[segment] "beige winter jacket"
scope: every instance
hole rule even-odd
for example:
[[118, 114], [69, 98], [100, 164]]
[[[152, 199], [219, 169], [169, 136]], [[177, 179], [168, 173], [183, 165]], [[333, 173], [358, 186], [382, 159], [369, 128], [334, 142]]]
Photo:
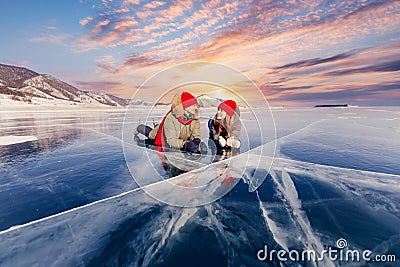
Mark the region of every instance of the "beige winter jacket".
[[[164, 124], [164, 134], [166, 143], [171, 147], [178, 148], [182, 148], [184, 144], [187, 140], [192, 140], [195, 138], [201, 138], [200, 127], [200, 123], [198, 119], [194, 119], [191, 123], [187, 125], [183, 124], [174, 116], [172, 112], [167, 115]], [[149, 134], [149, 139], [155, 139], [160, 126], [156, 126]]]

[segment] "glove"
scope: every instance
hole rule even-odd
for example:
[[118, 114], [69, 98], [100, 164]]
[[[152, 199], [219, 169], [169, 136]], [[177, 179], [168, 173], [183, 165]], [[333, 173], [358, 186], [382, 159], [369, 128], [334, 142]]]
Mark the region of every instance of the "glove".
[[228, 138], [230, 139], [231, 147], [234, 148], [239, 148], [241, 144], [240, 141], [234, 138]]
[[226, 146], [234, 148], [239, 148], [240, 146], [240, 141], [236, 139], [233, 136], [232, 138], [228, 138], [226, 141]]
[[201, 142], [200, 140], [201, 139], [196, 138], [192, 140], [190, 140], [185, 142], [183, 148], [184, 151], [189, 152], [195, 153], [199, 153], [199, 147], [200, 142]]
[[202, 155], [207, 154], [207, 145], [198, 138], [194, 138], [192, 141], [196, 144], [198, 145], [198, 149], [197, 153], [199, 153], [199, 151]]
[[221, 136], [220, 135], [218, 140], [221, 147], [225, 147], [226, 146], [226, 142], [225, 138], [224, 138]]
[[199, 138], [194, 138], [192, 141], [198, 145], [202, 142], [201, 141]]
[[232, 147], [232, 138], [228, 138], [226, 141], [226, 146], [231, 147]]

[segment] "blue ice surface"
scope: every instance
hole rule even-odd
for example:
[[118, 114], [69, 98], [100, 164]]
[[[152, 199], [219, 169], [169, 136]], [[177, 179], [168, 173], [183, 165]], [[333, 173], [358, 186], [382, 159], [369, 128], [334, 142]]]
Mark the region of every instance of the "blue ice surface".
[[[98, 233], [88, 231], [89, 238], [93, 238], [94, 246], [88, 247], [82, 246], [76, 256], [65, 251], [65, 260], [90, 266], [108, 265], [195, 266], [280, 266], [276, 259], [267, 263], [256, 260], [256, 252], [266, 244], [272, 249], [299, 249], [309, 246], [318, 248], [317, 239], [326, 246], [334, 246], [337, 238], [346, 238], [352, 248], [372, 250], [376, 253], [396, 254], [400, 259], [400, 199], [395, 193], [400, 184], [395, 181], [400, 172], [398, 163], [400, 159], [400, 113], [398, 109], [355, 109], [287, 109], [274, 111], [279, 143], [277, 156], [289, 160], [274, 170], [255, 193], [248, 192], [248, 185], [240, 181], [233, 190], [220, 200], [196, 209], [193, 214], [175, 234], [157, 232], [161, 225], [174, 225], [191, 210], [166, 205], [153, 200], [141, 208], [129, 211], [112, 225], [109, 231]], [[0, 226], [1, 230], [65, 211], [133, 189], [137, 187], [126, 166], [122, 151], [121, 132], [123, 113], [105, 113], [98, 114], [47, 114], [2, 118], [1, 135], [21, 134], [38, 136], [40, 140], [0, 147], [1, 165], [0, 199], [3, 204], [0, 210]], [[4, 252], [0, 256], [0, 261], [18, 264], [18, 249], [11, 250], [16, 256], [6, 253], [5, 245], [12, 238], [25, 242], [24, 233], [40, 232], [41, 228], [29, 226], [0, 235], [0, 245]], [[75, 212], [82, 220], [71, 219], [68, 214], [64, 215], [64, 222], [74, 229], [84, 225], [90, 227], [90, 207]], [[250, 149], [262, 140], [249, 130]], [[51, 240], [43, 238], [43, 246], [51, 248]], [[102, 209], [92, 211], [101, 218]], [[34, 251], [26, 257], [35, 261]], [[285, 169], [289, 175], [282, 174], [279, 168]], [[61, 227], [59, 233], [53, 232], [55, 236], [62, 235]], [[295, 266], [299, 263], [290, 263], [286, 266]], [[139, 192], [136, 199], [142, 199]], [[28, 248], [34, 244], [24, 244]], [[105, 212], [104, 219], [110, 216]], [[68, 244], [73, 241], [63, 240]], [[63, 245], [58, 242], [55, 247]]]
[[[0, 229], [4, 230], [12, 226], [29, 222], [101, 199], [115, 195], [137, 187], [126, 166], [122, 150], [122, 144], [119, 139], [123, 113], [113, 113], [95, 117], [91, 114], [80, 114], [71, 118], [70, 114], [63, 116], [59, 115], [55, 117], [51, 114], [42, 115], [37, 120], [30, 118], [25, 120], [21, 118], [15, 120], [7, 119], [9, 131], [6, 126], [2, 128], [3, 135], [11, 134], [16, 135], [38, 135], [40, 140], [4, 146], [0, 146], [0, 153], [2, 160], [0, 172], [1, 181], [0, 185], [1, 189], [0, 200], [5, 204], [0, 207]], [[16, 132], [13, 128], [16, 124], [20, 127]]]

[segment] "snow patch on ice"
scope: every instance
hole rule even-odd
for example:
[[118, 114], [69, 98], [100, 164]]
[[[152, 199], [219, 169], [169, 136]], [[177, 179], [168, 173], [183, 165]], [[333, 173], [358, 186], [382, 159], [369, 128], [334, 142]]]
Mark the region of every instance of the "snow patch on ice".
[[39, 139], [35, 136], [1, 136], [0, 139], [0, 146], [4, 146], [13, 144], [22, 143], [30, 141], [35, 141]]

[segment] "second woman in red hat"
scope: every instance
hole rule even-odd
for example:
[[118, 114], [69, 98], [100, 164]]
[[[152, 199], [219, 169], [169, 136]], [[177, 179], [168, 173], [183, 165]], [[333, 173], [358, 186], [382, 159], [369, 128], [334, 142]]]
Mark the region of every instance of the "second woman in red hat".
[[213, 141], [213, 143], [208, 143], [213, 152], [219, 155], [226, 155], [227, 152], [231, 152], [233, 151], [238, 152], [240, 148], [240, 134], [241, 130], [240, 113], [239, 108], [234, 100], [227, 100], [219, 104], [218, 109], [216, 114], [213, 118], [209, 120], [208, 124], [209, 130], [209, 135], [210, 141]]

